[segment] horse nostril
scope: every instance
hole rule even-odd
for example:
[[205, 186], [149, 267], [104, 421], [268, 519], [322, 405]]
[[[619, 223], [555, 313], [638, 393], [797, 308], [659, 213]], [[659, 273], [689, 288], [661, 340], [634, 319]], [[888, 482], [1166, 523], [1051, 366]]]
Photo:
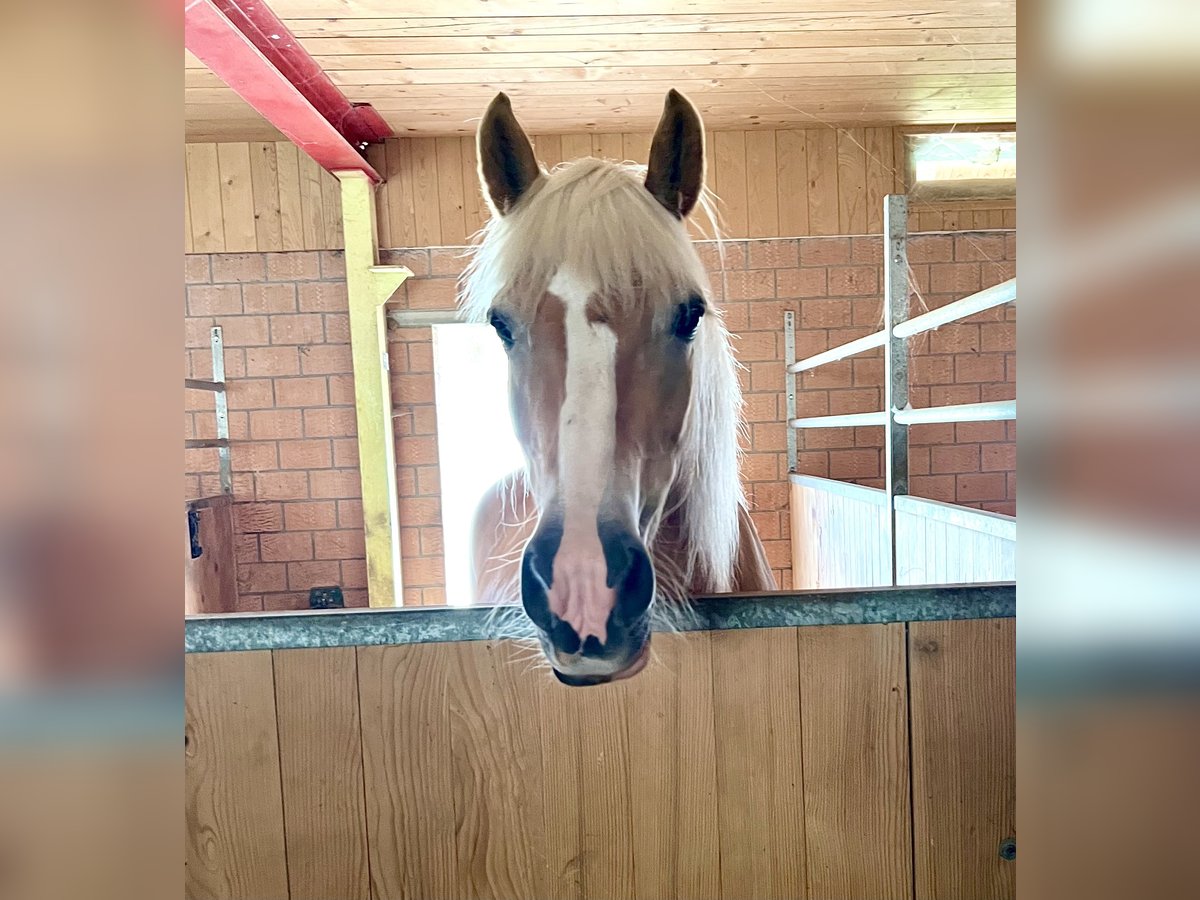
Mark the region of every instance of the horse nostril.
[[553, 562], [561, 542], [562, 531], [560, 526], [552, 523], [542, 529], [533, 537], [522, 556], [521, 585], [522, 604], [531, 621], [544, 631], [549, 632], [553, 624], [547, 592], [553, 580]]
[[[549, 638], [553, 646], [560, 652], [566, 654], [574, 654], [580, 651], [580, 637], [573, 627], [563, 620], [554, 617], [549, 633]], [[594, 642], [595, 638], [589, 635], [588, 642]]]
[[602, 524], [600, 528], [600, 535], [608, 567], [607, 585], [616, 590], [617, 598], [615, 613], [617, 618], [626, 623], [632, 622], [645, 613], [653, 598], [655, 579], [652, 563], [641, 541], [631, 533], [617, 527], [606, 527]]

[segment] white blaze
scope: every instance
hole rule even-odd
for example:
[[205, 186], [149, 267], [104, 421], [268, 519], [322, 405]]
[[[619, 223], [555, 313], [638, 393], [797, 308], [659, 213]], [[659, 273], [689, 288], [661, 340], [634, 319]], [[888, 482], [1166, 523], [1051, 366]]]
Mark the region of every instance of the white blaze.
[[583, 640], [592, 635], [603, 643], [606, 638], [606, 622], [615, 602], [615, 591], [606, 586], [607, 568], [597, 529], [597, 518], [614, 461], [616, 402], [616, 335], [608, 325], [588, 321], [587, 304], [594, 291], [593, 286], [559, 271], [548, 290], [563, 301], [566, 351], [565, 394], [559, 422], [559, 492], [563, 515], [563, 538], [555, 558], [549, 601], [551, 611], [571, 625]]

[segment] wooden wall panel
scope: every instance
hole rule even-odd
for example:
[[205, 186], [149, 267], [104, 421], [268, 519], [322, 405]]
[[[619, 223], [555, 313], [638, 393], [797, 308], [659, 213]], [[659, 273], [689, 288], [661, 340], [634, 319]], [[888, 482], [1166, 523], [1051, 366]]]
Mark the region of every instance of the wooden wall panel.
[[808, 882], [811, 895], [826, 900], [909, 900], [912, 894], [911, 833], [909, 810], [909, 766], [904, 624], [798, 628], [805, 797], [805, 827], [808, 851]]
[[186, 891], [188, 898], [256, 898], [270, 900], [289, 896], [271, 652], [270, 651], [188, 655], [185, 662], [185, 705]]
[[[601, 897], [652, 900], [687, 897], [891, 898], [911, 896], [915, 835], [918, 897], [986, 898], [1011, 895], [1011, 862], [998, 867], [994, 836], [1012, 834], [1012, 621], [914, 624], [907, 647], [904, 624], [655, 635], [653, 663], [636, 679], [603, 688], [570, 690], [529, 664], [533, 648], [506, 641], [295, 651], [261, 652], [188, 657], [188, 897], [272, 900], [290, 897], [365, 896], [393, 898]], [[915, 825], [910, 805], [907, 718], [911, 707]]]
[[713, 714], [719, 725], [716, 735], [717, 778], [721, 869], [721, 897], [725, 900], [741, 900], [748, 897], [808, 898], [805, 873], [806, 837], [804, 828], [803, 769], [800, 712], [800, 690], [795, 628], [713, 632]]
[[[725, 236], [733, 238], [881, 233], [883, 195], [903, 188], [904, 135], [909, 129], [886, 127], [825, 128], [706, 132], [707, 186], [718, 195]], [[187, 252], [224, 252], [337, 249], [341, 246], [340, 203], [337, 182], [289, 143], [186, 144]], [[370, 149], [367, 156], [388, 181], [378, 194], [381, 244], [390, 247], [461, 246], [486, 222], [489, 212], [478, 188], [474, 138], [456, 137], [389, 139], [384, 149]], [[552, 134], [533, 137], [537, 157], [547, 168], [586, 155], [645, 163], [652, 134], [630, 132], [607, 134]], [[1015, 202], [928, 202], [912, 200], [909, 229], [927, 231], [1015, 228]]]
[[325, 900], [332, 897], [366, 897], [369, 892], [367, 843], [361, 738], [355, 653], [353, 647], [324, 650], [290, 650], [273, 652], [285, 831], [291, 889], [290, 900]]
[[1015, 897], [1015, 863], [1000, 857], [1000, 844], [1015, 835], [1015, 620], [912, 623], [909, 632], [912, 733], [913, 820], [917, 900], [996, 900]]

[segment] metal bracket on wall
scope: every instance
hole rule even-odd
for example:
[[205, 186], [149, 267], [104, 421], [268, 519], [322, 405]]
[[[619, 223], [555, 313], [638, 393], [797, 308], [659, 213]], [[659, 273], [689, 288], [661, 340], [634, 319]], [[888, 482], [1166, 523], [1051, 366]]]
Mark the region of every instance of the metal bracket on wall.
[[215, 439], [194, 439], [185, 441], [185, 448], [217, 448], [218, 454], [220, 493], [226, 495], [232, 495], [232, 474], [228, 408], [224, 362], [222, 328], [214, 325], [210, 330], [210, 344], [212, 356], [212, 380], [185, 379], [185, 389], [208, 391], [214, 394], [214, 406], [216, 435]]
[[[784, 311], [784, 322], [785, 352], [787, 366], [786, 375], [786, 421], [790, 424], [796, 417], [796, 374], [791, 369], [796, 360], [795, 333], [795, 313], [791, 311]], [[797, 436], [796, 429], [788, 425], [786, 438], [788, 469], [789, 473], [797, 472]]]

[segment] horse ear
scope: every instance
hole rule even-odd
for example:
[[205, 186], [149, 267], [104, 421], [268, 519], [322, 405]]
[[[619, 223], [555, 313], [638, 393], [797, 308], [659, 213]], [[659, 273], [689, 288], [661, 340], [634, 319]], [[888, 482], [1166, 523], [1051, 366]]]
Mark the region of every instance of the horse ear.
[[480, 177], [485, 196], [493, 210], [500, 216], [506, 215], [541, 175], [529, 139], [514, 116], [509, 98], [500, 92], [489, 105], [480, 123], [477, 134], [477, 145]]
[[691, 102], [673, 88], [667, 95], [662, 116], [656, 129], [651, 148], [645, 185], [655, 199], [677, 218], [686, 217], [695, 205], [702, 189], [704, 176], [704, 149], [703, 126], [699, 115]]

